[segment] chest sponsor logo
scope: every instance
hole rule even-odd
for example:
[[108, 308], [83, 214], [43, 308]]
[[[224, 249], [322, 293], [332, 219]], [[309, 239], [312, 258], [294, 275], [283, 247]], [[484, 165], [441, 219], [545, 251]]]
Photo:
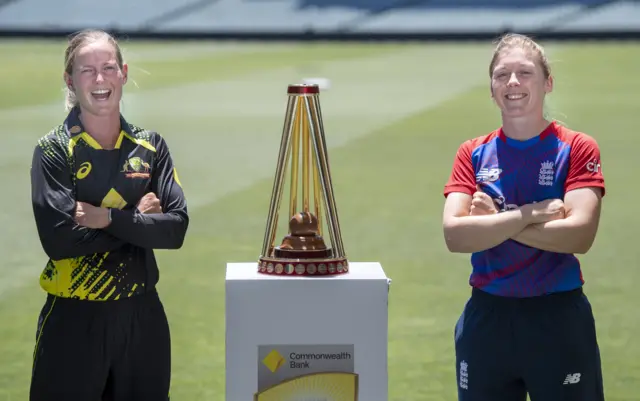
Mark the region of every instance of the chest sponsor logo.
[[554, 161], [543, 161], [541, 165], [539, 173], [539, 179], [538, 184], [542, 186], [552, 186], [554, 182], [555, 168]]
[[601, 171], [601, 165], [599, 160], [595, 159], [593, 159], [586, 164], [586, 169], [590, 172], [595, 174]]
[[80, 166], [76, 173], [76, 178], [80, 180], [81, 180], [87, 177], [91, 171], [92, 170], [92, 166], [90, 162], [83, 162]]
[[126, 177], [131, 178], [149, 178], [151, 170], [149, 163], [145, 162], [139, 157], [134, 157], [127, 159], [124, 164], [122, 170]]
[[509, 204], [505, 197], [501, 195], [497, 198], [493, 199], [498, 208], [501, 212], [518, 209], [516, 208], [520, 207], [516, 204]]
[[476, 175], [476, 182], [493, 182], [498, 180], [503, 169], [497, 168], [481, 168]]

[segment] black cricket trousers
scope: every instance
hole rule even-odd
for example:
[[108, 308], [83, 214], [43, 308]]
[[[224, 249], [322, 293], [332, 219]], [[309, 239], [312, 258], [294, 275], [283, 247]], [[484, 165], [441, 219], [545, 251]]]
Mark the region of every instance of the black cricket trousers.
[[168, 401], [171, 370], [170, 332], [166, 314], [157, 292], [153, 292], [113, 301], [87, 301], [56, 297], [49, 294], [43, 307], [38, 321], [29, 401]]
[[531, 401], [605, 401], [600, 357], [592, 308], [581, 288], [570, 291], [530, 298], [509, 298], [492, 295], [477, 289], [473, 290], [454, 331], [456, 358], [456, 376], [459, 401], [525, 401], [528, 392]]

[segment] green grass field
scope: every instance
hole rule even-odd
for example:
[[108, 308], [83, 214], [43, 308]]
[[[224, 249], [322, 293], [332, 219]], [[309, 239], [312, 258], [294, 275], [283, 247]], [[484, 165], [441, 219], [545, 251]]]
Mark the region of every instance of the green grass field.
[[[161, 268], [160, 290], [170, 319], [173, 342], [172, 401], [224, 400], [224, 280], [226, 263], [255, 261], [260, 251], [284, 115], [286, 86], [305, 77], [330, 77], [333, 87], [320, 96], [344, 244], [351, 261], [379, 261], [393, 280], [389, 308], [389, 399], [397, 401], [456, 400], [453, 342], [453, 327], [469, 294], [469, 256], [447, 253], [441, 230], [442, 192], [457, 146], [467, 138], [485, 134], [499, 125], [499, 114], [489, 98], [487, 68], [491, 55], [491, 44], [422, 44], [304, 45], [148, 43], [125, 42], [124, 49], [131, 73], [124, 100], [124, 113], [131, 122], [158, 131], [167, 139], [187, 194], [192, 218], [186, 242], [182, 250], [157, 252]], [[634, 401], [640, 393], [640, 306], [637, 284], [640, 280], [638, 235], [640, 216], [633, 205], [638, 196], [637, 149], [640, 121], [637, 98], [640, 89], [640, 43], [582, 44], [547, 44], [557, 83], [548, 105], [553, 115], [571, 127], [591, 134], [600, 144], [608, 189], [598, 238], [590, 253], [582, 257], [587, 293], [594, 307], [604, 367], [607, 401]], [[5, 194], [0, 200], [0, 255], [0, 400], [27, 400], [37, 317], [45, 297], [37, 282], [46, 259], [37, 239], [30, 203], [29, 170], [32, 151], [37, 139], [64, 118], [62, 79], [64, 42], [1, 42], [0, 120], [3, 128], [0, 150], [0, 176]]]

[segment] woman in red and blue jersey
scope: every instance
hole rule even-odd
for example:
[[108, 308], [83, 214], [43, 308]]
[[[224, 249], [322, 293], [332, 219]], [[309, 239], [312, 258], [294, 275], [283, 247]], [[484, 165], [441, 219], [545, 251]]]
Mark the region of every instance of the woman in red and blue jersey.
[[553, 90], [553, 78], [543, 48], [529, 37], [510, 33], [500, 40], [490, 63], [491, 96], [501, 113], [503, 125], [489, 134], [465, 141], [457, 150], [452, 171], [444, 190], [445, 202], [443, 220], [445, 241], [450, 252], [471, 254], [472, 271], [469, 282], [472, 293], [455, 328], [456, 365], [459, 401], [525, 401], [527, 393], [532, 401], [604, 401], [604, 395], [600, 358], [592, 309], [582, 287], [584, 283], [579, 260], [575, 255], [587, 253], [594, 241], [600, 218], [601, 203], [605, 190], [598, 144], [591, 136], [568, 128], [545, 117], [544, 97]]

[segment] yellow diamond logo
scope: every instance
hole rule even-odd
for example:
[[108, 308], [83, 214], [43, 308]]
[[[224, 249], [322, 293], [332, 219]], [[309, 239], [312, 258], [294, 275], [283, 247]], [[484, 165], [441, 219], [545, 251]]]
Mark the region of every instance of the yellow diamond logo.
[[262, 360], [263, 364], [274, 374], [282, 365], [285, 361], [284, 357], [280, 354], [274, 349]]

